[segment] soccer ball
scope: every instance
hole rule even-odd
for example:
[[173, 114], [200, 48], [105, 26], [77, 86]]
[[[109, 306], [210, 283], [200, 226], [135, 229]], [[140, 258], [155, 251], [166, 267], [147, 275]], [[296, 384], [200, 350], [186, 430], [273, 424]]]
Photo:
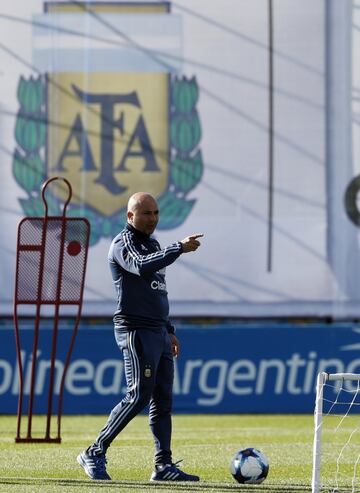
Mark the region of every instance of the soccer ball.
[[269, 469], [269, 464], [268, 460], [264, 454], [255, 448], [247, 448], [236, 453], [232, 459], [230, 467], [231, 474], [238, 483], [255, 484], [259, 484], [263, 482], [267, 476]]

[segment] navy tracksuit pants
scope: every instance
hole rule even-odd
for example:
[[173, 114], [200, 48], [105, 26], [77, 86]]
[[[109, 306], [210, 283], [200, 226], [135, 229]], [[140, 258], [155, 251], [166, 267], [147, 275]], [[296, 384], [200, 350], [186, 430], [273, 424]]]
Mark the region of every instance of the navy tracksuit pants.
[[89, 451], [97, 455], [106, 453], [107, 449], [115, 438], [132, 419], [150, 403], [149, 412], [149, 424], [154, 438], [155, 448], [155, 464], [172, 463], [171, 446], [171, 437], [172, 425], [171, 421], [173, 380], [174, 376], [174, 365], [170, 338], [165, 328], [128, 330], [123, 328], [115, 327], [115, 336], [117, 343], [123, 354], [127, 389], [126, 396], [112, 409], [107, 422]]

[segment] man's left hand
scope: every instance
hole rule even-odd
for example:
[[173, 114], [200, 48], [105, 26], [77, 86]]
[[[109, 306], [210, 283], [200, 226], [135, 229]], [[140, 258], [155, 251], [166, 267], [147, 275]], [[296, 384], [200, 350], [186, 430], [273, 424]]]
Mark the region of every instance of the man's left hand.
[[172, 353], [175, 358], [176, 358], [179, 356], [180, 350], [180, 344], [178, 340], [174, 334], [170, 334], [172, 349]]

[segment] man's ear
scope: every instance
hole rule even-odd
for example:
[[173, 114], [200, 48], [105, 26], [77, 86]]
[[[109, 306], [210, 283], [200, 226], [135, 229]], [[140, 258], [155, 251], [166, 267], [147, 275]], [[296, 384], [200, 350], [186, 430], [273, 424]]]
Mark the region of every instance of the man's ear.
[[127, 215], [128, 222], [131, 222], [134, 214], [132, 213], [134, 212], [129, 211], [128, 210]]

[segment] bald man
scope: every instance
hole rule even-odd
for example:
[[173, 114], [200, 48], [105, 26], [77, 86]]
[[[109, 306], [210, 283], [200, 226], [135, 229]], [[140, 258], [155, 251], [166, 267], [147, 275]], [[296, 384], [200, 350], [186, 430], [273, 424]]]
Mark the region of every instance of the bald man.
[[179, 342], [175, 335], [175, 330], [169, 319], [169, 306], [165, 278], [165, 268], [178, 259], [180, 255], [197, 250], [200, 245], [199, 239], [203, 234], [193, 234], [162, 249], [157, 241], [151, 237], [159, 221], [159, 210], [155, 198], [148, 193], [140, 192], [130, 197], [128, 202], [127, 223], [123, 230], [115, 237], [111, 244], [108, 257], [110, 268], [117, 295], [117, 308], [114, 315], [114, 325], [116, 341], [123, 355], [127, 389], [126, 395], [111, 412], [105, 426], [101, 431], [94, 443], [78, 456], [77, 460], [91, 479], [104, 480], [111, 480], [106, 470], [106, 452], [111, 443], [130, 421], [149, 404], [149, 422], [155, 445], [154, 469], [150, 481], [198, 481], [200, 477], [183, 472], [172, 460], [171, 441], [171, 421], [174, 368], [173, 357], [179, 356]]

